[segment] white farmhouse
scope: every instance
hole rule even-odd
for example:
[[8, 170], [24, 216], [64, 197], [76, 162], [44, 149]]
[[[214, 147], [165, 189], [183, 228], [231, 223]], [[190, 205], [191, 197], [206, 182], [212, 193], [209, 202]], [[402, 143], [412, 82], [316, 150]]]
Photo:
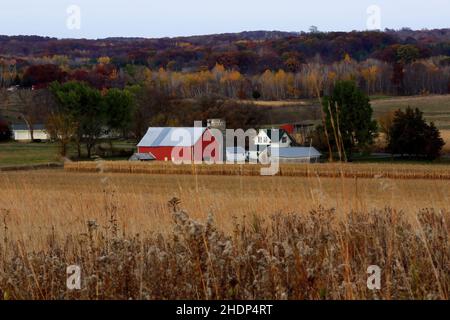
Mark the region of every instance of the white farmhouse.
[[291, 147], [295, 142], [293, 138], [283, 129], [260, 129], [258, 135], [254, 139], [255, 145], [263, 147], [264, 146], [270, 146], [276, 148], [280, 148]]
[[261, 161], [263, 158], [265, 162], [269, 158], [273, 159], [275, 158], [280, 162], [315, 162], [319, 160], [321, 155], [314, 147], [300, 147], [285, 129], [261, 129], [254, 139], [254, 143], [256, 146], [256, 150], [249, 150], [249, 159], [254, 161], [256, 160]]
[[258, 133], [253, 142], [257, 150], [249, 150], [249, 158], [254, 160], [258, 158], [261, 154], [267, 153], [268, 147], [279, 148], [287, 148], [295, 145], [294, 139], [283, 129], [261, 129]]

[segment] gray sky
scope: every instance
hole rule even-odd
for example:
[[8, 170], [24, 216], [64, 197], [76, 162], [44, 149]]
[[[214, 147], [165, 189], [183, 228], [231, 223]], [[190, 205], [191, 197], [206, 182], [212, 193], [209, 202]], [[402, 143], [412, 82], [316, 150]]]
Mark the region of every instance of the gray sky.
[[[305, 31], [313, 24], [323, 31], [337, 31], [366, 30], [368, 17], [367, 8], [371, 5], [378, 5], [381, 10], [380, 28], [394, 28], [409, 27], [413, 29], [450, 27], [450, 0], [352, 0], [311, 0], [307, 1], [291, 0], [167, 0], [159, 1], [147, 0], [0, 0], [0, 34], [13, 35], [39, 35], [63, 38], [101, 38], [114, 36], [141, 37], [154, 37], [192, 35], [257, 30]], [[68, 14], [66, 9], [73, 4], [79, 7], [81, 20], [80, 29], [67, 27]]]

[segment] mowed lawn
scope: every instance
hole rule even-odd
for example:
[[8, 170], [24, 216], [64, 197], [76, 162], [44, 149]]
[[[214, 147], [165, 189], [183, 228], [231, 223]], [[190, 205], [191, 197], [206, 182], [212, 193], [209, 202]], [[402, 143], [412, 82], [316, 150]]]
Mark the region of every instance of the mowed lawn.
[[29, 165], [51, 163], [60, 161], [58, 154], [58, 145], [55, 143], [26, 143], [9, 142], [5, 143], [0, 143], [0, 167], [4, 166], [23, 165]]
[[[5, 142], [7, 143], [0, 143], [0, 167], [10, 166], [31, 165], [54, 163], [62, 163], [63, 160], [59, 154], [59, 144], [51, 142], [34, 143]], [[113, 148], [117, 150], [120, 149], [124, 149], [129, 150], [134, 148], [135, 143], [124, 141], [113, 141]], [[68, 152], [68, 157], [76, 157], [77, 153], [75, 145], [70, 145]], [[121, 157], [114, 158], [110, 158], [109, 160], [124, 160], [127, 158]], [[109, 143], [102, 143], [102, 146], [109, 148]], [[85, 153], [85, 147], [83, 146], [81, 151]]]

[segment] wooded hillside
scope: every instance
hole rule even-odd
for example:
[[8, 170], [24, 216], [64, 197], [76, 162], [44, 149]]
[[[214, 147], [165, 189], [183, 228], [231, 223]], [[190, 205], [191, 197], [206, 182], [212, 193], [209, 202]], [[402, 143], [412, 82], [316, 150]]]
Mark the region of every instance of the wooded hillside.
[[337, 80], [353, 79], [370, 94], [408, 95], [428, 93], [444, 94], [450, 91], [450, 29], [413, 31], [408, 29], [398, 31], [388, 30], [381, 32], [329, 32], [295, 33], [262, 31], [187, 37], [154, 39], [132, 38], [113, 38], [96, 40], [47, 38], [35, 36], [0, 36], [0, 87], [6, 88], [15, 85], [39, 88], [45, 87], [52, 81], [64, 82], [70, 80], [84, 81], [99, 89], [139, 84], [143, 81], [152, 81], [169, 94], [183, 98], [189, 98], [213, 94], [229, 98], [292, 99], [312, 96], [312, 90], [308, 82], [312, 76], [319, 76], [325, 93], [329, 92]]

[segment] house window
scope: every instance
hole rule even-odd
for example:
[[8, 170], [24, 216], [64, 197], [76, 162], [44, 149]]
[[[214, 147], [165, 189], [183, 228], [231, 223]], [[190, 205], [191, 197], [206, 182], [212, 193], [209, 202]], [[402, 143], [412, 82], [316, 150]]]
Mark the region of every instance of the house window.
[[282, 143], [287, 143], [287, 138], [285, 135], [282, 139]]
[[260, 136], [258, 136], [258, 143], [262, 143], [263, 142], [263, 138]]

